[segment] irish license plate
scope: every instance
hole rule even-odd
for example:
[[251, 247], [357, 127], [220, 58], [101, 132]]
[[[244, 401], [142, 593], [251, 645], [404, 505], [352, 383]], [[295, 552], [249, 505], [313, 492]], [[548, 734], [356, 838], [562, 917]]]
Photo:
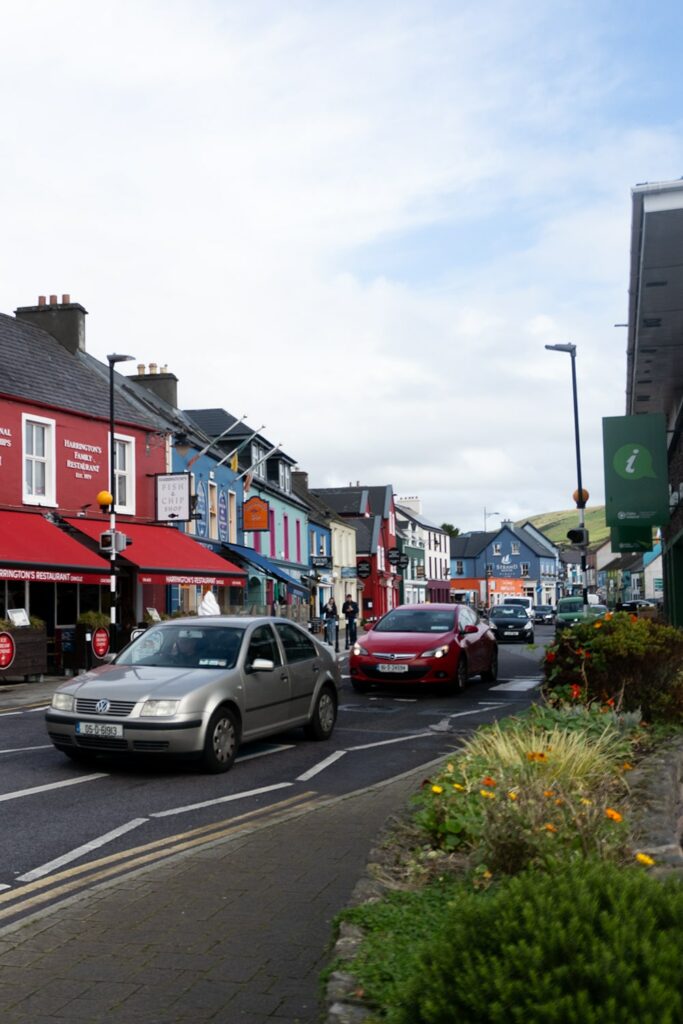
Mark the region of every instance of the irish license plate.
[[511, 630], [509, 630], [504, 632], [505, 637], [506, 636], [516, 636], [518, 635], [517, 631]]
[[380, 672], [391, 673], [404, 673], [408, 671], [408, 666], [404, 664], [380, 664], [378, 668]]
[[123, 726], [119, 724], [107, 723], [100, 723], [78, 722], [75, 725], [75, 732], [80, 735], [110, 738], [117, 737], [123, 737]]

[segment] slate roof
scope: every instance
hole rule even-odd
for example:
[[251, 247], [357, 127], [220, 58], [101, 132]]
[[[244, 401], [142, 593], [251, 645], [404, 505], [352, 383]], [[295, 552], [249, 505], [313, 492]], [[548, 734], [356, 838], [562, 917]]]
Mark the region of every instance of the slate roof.
[[380, 535], [381, 525], [381, 517], [377, 515], [368, 517], [364, 516], [360, 517], [349, 517], [344, 520], [356, 529], [356, 549], [357, 555], [364, 555], [376, 553]]
[[[93, 365], [94, 359], [86, 353], [72, 353], [51, 335], [38, 327], [6, 314], [0, 314], [0, 363], [2, 370], [0, 377], [0, 394], [107, 420], [109, 416], [109, 364], [98, 363], [98, 370]], [[130, 403], [119, 391], [121, 376], [115, 372], [117, 387], [115, 412], [117, 422], [156, 429], [157, 425], [154, 419], [137, 406]]]
[[304, 484], [295, 472], [292, 476], [292, 490], [308, 506], [308, 516], [309, 520], [321, 526], [329, 528], [331, 521], [348, 526], [349, 522], [336, 513], [332, 507]]
[[492, 532], [477, 532], [450, 538], [450, 554], [451, 558], [476, 558], [501, 531], [497, 530]]
[[359, 487], [339, 488], [316, 488], [313, 492], [325, 501], [338, 513], [345, 516], [364, 516], [368, 502], [368, 489]]
[[[198, 409], [184, 410], [185, 414], [195, 423], [211, 438], [218, 438], [221, 434], [238, 421], [236, 417], [222, 408], [212, 408], [210, 409]], [[233, 429], [229, 435], [223, 440], [217, 441], [217, 446], [229, 451], [235, 446], [235, 442], [242, 441], [253, 434], [256, 429], [243, 422]], [[256, 433], [254, 437], [254, 442], [258, 440], [269, 449], [273, 446], [273, 442], [267, 439], [264, 434]], [[280, 448], [277, 453], [273, 453], [276, 457], [285, 459], [293, 465], [297, 464], [295, 460]]]
[[443, 534], [446, 532], [441, 527], [425, 517], [402, 505], [397, 503], [395, 507], [397, 516], [399, 515], [414, 522], [423, 528]]

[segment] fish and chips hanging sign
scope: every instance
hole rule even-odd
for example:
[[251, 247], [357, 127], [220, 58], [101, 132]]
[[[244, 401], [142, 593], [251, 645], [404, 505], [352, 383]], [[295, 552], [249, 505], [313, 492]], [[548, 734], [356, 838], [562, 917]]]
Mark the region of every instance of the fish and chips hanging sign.
[[254, 532], [269, 531], [269, 503], [258, 496], [255, 496], [243, 503], [243, 527], [244, 531]]

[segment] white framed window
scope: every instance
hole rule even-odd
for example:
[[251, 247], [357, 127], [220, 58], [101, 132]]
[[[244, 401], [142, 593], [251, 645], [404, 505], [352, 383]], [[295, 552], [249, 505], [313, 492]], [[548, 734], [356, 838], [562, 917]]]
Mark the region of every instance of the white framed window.
[[520, 565], [520, 571], [522, 577], [529, 577], [529, 563], [523, 562]]
[[464, 574], [464, 570], [463, 561], [458, 560], [457, 562], [456, 560], [456, 574], [458, 575], [462, 575]]
[[229, 543], [236, 543], [237, 539], [237, 509], [236, 502], [237, 500], [235, 491], [228, 491], [228, 533]]
[[23, 502], [27, 504], [56, 506], [55, 438], [56, 428], [55, 420], [27, 414], [22, 414], [23, 456]]
[[279, 461], [278, 466], [278, 475], [279, 485], [282, 490], [286, 492], [291, 492], [291, 467], [286, 463], [282, 461]]
[[520, 553], [520, 546], [518, 542], [512, 542], [511, 545], [511, 553], [514, 555], [519, 555]]
[[267, 450], [255, 443], [251, 443], [251, 461], [253, 475], [262, 479], [266, 479], [266, 461], [264, 458]]
[[135, 438], [131, 436], [114, 434], [114, 489], [115, 507], [117, 512], [131, 515], [135, 515]]
[[208, 524], [209, 528], [208, 535], [210, 539], [218, 539], [218, 485], [214, 482], [208, 481]]
[[501, 549], [502, 551], [501, 544], [499, 543], [494, 543], [493, 546], [493, 554], [498, 556], [501, 555]]

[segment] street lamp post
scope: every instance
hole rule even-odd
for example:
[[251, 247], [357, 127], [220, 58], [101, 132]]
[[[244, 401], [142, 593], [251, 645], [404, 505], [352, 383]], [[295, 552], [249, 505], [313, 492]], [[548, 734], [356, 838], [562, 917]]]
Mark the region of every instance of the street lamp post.
[[484, 508], [484, 532], [488, 531], [487, 530], [487, 519], [490, 517], [500, 515], [498, 512], [487, 512], [486, 506]]
[[569, 354], [571, 358], [572, 386], [575, 442], [577, 473], [577, 483], [576, 502], [578, 513], [579, 528], [584, 539], [581, 545], [581, 566], [584, 615], [588, 605], [587, 578], [587, 562], [585, 536], [585, 515], [586, 493], [583, 489], [582, 482], [580, 443], [576, 369], [576, 346], [570, 342], [566, 344], [544, 345], [547, 350], [563, 352]]
[[110, 518], [111, 547], [110, 552], [110, 642], [111, 650], [117, 652], [117, 599], [116, 556], [117, 552], [116, 533], [116, 506], [117, 496], [115, 468], [116, 443], [115, 445], [114, 367], [117, 363], [133, 360], [133, 356], [113, 353], [107, 356], [109, 367], [109, 417], [110, 439], [109, 482], [111, 501], [109, 508]]

